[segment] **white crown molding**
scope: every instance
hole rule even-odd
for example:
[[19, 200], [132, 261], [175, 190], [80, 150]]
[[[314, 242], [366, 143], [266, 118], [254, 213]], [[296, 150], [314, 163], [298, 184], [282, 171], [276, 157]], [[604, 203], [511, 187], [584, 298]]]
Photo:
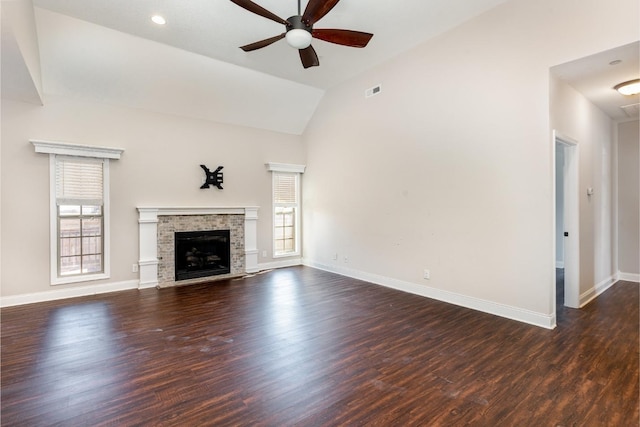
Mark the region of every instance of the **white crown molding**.
[[86, 157], [119, 160], [124, 149], [94, 146], [57, 141], [29, 140], [34, 145], [36, 153], [40, 153]]
[[269, 162], [265, 164], [269, 172], [270, 171], [279, 172], [300, 173], [304, 173], [307, 165], [301, 165], [291, 164], [279, 163]]

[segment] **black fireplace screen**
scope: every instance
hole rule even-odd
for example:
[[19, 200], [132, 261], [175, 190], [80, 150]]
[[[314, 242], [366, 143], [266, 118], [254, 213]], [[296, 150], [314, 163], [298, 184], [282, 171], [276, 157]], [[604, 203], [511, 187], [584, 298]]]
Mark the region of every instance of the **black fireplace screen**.
[[218, 275], [230, 273], [230, 230], [213, 230], [209, 231], [175, 232], [175, 281]]

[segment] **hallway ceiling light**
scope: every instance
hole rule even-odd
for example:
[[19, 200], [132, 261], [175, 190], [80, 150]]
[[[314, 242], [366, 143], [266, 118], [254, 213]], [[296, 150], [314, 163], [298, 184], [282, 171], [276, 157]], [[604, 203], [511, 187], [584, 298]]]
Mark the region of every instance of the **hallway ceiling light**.
[[623, 95], [635, 95], [640, 93], [640, 79], [636, 79], [625, 82], [618, 84], [613, 88]]

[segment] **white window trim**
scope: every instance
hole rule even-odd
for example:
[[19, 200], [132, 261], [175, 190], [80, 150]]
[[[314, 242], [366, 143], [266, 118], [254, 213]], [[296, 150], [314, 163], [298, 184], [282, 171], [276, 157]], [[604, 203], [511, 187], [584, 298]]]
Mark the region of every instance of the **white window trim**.
[[34, 145], [36, 153], [54, 154], [61, 155], [107, 159], [119, 159], [124, 150], [123, 149], [102, 147], [63, 142], [39, 140], [29, 140]]
[[294, 250], [293, 252], [282, 253], [278, 254], [276, 250], [275, 237], [273, 234], [275, 230], [275, 203], [273, 202], [274, 196], [274, 186], [275, 174], [272, 174], [272, 253], [273, 258], [282, 258], [300, 256], [300, 234], [302, 229], [300, 221], [301, 216], [300, 199], [300, 173], [282, 172], [277, 173], [285, 173], [294, 175], [296, 184], [296, 198], [297, 202], [295, 205], [291, 204], [287, 204], [285, 205], [295, 207], [295, 227]]
[[[49, 154], [50, 190], [50, 285], [57, 285], [92, 281], [110, 278], [110, 194], [109, 159], [119, 159], [124, 150], [120, 149], [90, 146], [63, 142], [43, 141], [31, 140], [37, 153]], [[103, 159], [103, 228], [103, 272], [100, 273], [66, 277], [58, 277], [58, 224], [56, 198], [56, 156], [71, 156]]]
[[272, 256], [274, 259], [279, 258], [284, 258], [300, 256], [301, 252], [301, 235], [302, 231], [301, 216], [301, 174], [305, 172], [306, 166], [304, 165], [291, 164], [268, 162], [270, 163], [266, 163], [267, 169], [272, 172], [287, 173], [296, 174], [296, 195], [297, 203], [295, 221], [296, 221], [295, 246], [295, 250], [296, 251], [284, 254], [276, 254], [275, 237], [273, 234], [275, 229], [275, 217], [274, 213], [275, 209], [274, 198], [274, 174], [272, 174], [272, 204], [271, 208], [272, 222], [271, 228], [272, 238]]

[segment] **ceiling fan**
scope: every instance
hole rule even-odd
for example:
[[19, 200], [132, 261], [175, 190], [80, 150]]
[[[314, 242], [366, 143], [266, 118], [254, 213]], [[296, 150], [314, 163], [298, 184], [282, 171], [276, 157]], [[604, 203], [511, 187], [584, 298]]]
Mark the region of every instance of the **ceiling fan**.
[[290, 17], [285, 20], [249, 0], [231, 0], [232, 2], [249, 11], [266, 18], [285, 25], [286, 32], [276, 36], [240, 47], [246, 52], [256, 50], [272, 44], [284, 38], [290, 46], [298, 49], [302, 64], [305, 69], [311, 67], [320, 65], [317, 55], [311, 44], [311, 39], [315, 38], [340, 45], [363, 48], [367, 45], [373, 34], [357, 31], [337, 29], [313, 29], [314, 24], [327, 14], [340, 0], [310, 0], [307, 5], [305, 11], [301, 14], [300, 0], [298, 0], [298, 14]]

